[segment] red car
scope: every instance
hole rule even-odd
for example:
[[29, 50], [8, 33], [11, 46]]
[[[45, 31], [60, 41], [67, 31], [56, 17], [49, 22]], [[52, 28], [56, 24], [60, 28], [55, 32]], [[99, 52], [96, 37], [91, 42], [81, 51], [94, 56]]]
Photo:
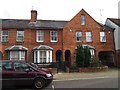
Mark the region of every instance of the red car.
[[33, 66], [28, 63], [27, 63], [24, 61], [7, 60], [2, 60], [2, 65], [0, 65], [0, 66], [2, 69], [0, 69], [1, 70], [2, 70], [2, 88], [3, 88], [11, 86], [15, 87], [18, 86], [33, 86], [35, 88], [39, 89], [43, 88], [47, 86], [52, 82], [53, 78], [53, 76], [51, 72], [41, 69], [37, 69], [39, 68]]

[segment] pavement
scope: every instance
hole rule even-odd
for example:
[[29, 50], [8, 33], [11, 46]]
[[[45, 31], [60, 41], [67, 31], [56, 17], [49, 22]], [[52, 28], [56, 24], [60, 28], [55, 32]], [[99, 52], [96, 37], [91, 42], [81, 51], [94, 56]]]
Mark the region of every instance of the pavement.
[[54, 74], [54, 81], [58, 81], [71, 80], [87, 79], [91, 79], [104, 78], [110, 78], [119, 77], [119, 74], [120, 70], [119, 70], [115, 68], [111, 68], [106, 71], [96, 72], [84, 72], [86, 73], [80, 72], [76, 72], [72, 73], [74, 72], [70, 73], [61, 72]]

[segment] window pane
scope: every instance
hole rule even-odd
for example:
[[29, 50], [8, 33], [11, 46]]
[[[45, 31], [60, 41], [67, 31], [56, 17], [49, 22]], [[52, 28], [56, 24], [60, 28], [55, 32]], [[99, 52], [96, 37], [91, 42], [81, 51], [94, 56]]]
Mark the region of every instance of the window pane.
[[8, 35], [8, 31], [3, 31], [3, 35]]
[[100, 32], [100, 41], [102, 42], [106, 42], [106, 37], [105, 32]]
[[8, 31], [2, 31], [2, 42], [7, 42], [8, 40]]
[[50, 62], [50, 51], [48, 51], [48, 62]]
[[86, 32], [86, 42], [92, 42], [92, 33], [90, 32]]
[[81, 25], [85, 25], [85, 16], [83, 14], [81, 17]]
[[3, 62], [2, 65], [2, 69], [5, 70], [12, 70], [12, 62]]
[[16, 62], [15, 61], [14, 66], [15, 71], [26, 71], [26, 69], [29, 69], [28, 65], [20, 62]]
[[10, 60], [25, 60], [25, 51], [10, 51]]
[[[37, 60], [36, 63], [49, 63], [49, 62], [52, 62], [52, 51], [49, 50], [40, 50], [40, 51], [36, 51], [34, 52], [34, 56], [36, 56], [38, 59], [36, 59]], [[39, 52], [39, 55], [35, 55], [36, 54]], [[35, 53], [35, 52], [37, 52], [37, 53]], [[39, 57], [39, 58], [38, 58]], [[35, 59], [35, 58], [34, 59]], [[35, 60], [34, 61], [35, 61]]]
[[24, 41], [24, 31], [17, 31], [17, 41], [21, 41], [19, 42]]
[[19, 52], [17, 51], [11, 51], [10, 54], [10, 60], [18, 60], [19, 58]]
[[44, 40], [44, 31], [39, 31], [35, 32], [37, 33], [37, 42], [43, 42]]
[[21, 60], [25, 60], [25, 51], [20, 51], [21, 54], [20, 59]]
[[79, 42], [83, 41], [82, 40], [82, 32], [76, 32], [76, 40]]
[[51, 31], [50, 35], [51, 33], [50, 37], [51, 35], [51, 42], [57, 42], [58, 38], [58, 34], [57, 31]]

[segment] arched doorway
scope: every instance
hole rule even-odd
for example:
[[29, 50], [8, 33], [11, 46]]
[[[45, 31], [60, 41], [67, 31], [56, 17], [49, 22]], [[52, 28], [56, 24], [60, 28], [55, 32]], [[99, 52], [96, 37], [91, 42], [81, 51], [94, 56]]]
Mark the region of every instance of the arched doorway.
[[62, 51], [61, 50], [57, 50], [56, 53], [56, 61], [61, 61], [62, 59]]
[[58, 71], [62, 70], [62, 51], [61, 50], [57, 50], [56, 53], [56, 62], [58, 70]]
[[99, 53], [99, 59], [102, 63], [104, 65], [110, 66], [114, 66], [114, 56], [112, 51], [102, 51], [100, 52]]
[[2, 60], [2, 52], [0, 50], [0, 60]]
[[65, 53], [65, 58], [66, 66], [69, 67], [70, 67], [71, 63], [71, 54], [70, 50], [66, 50]]

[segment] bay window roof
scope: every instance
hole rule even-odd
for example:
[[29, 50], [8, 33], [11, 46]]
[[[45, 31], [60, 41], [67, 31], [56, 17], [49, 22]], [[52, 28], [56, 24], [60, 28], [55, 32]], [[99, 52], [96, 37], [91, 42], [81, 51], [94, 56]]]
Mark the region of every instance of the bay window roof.
[[53, 48], [49, 46], [45, 45], [39, 45], [41, 46], [37, 46], [32, 49], [34, 50], [53, 50]]
[[5, 49], [7, 51], [13, 51], [11, 50], [18, 51], [27, 51], [29, 49], [21, 45], [14, 45], [12, 46], [11, 46]]

